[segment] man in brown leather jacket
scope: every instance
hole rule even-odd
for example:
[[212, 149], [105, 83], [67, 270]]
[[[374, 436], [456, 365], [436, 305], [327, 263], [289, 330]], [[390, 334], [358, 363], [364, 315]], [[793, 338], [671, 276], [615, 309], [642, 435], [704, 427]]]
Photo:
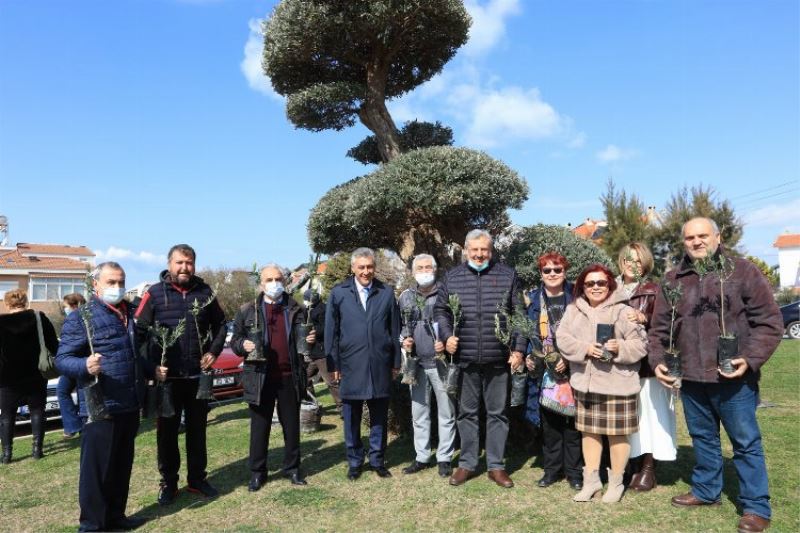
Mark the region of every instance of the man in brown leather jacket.
[[[783, 335], [782, 320], [767, 280], [755, 265], [746, 259], [730, 257], [720, 247], [720, 233], [715, 222], [706, 218], [693, 218], [685, 223], [682, 231], [686, 254], [681, 263], [666, 275], [665, 283], [674, 286], [679, 284], [683, 290], [678, 308], [676, 348], [680, 350], [683, 375], [681, 393], [688, 431], [692, 438], [696, 461], [692, 476], [692, 487], [689, 493], [671, 498], [673, 505], [679, 507], [719, 505], [723, 483], [723, 470], [719, 426], [721, 421], [733, 445], [733, 460], [740, 482], [739, 501], [744, 512], [737, 529], [741, 532], [762, 531], [769, 527], [771, 512], [766, 469], [760, 431], [756, 418], [760, 369], [775, 350]], [[717, 273], [700, 276], [699, 262], [721, 253], [732, 262], [733, 270], [724, 282], [724, 313], [726, 330], [738, 336], [738, 352], [732, 361], [733, 372], [725, 373], [718, 368], [717, 351], [720, 328], [720, 281]], [[663, 362], [670, 331], [670, 308], [663, 296], [658, 295], [649, 335], [650, 345], [649, 360], [659, 380], [668, 387], [673, 383]]]

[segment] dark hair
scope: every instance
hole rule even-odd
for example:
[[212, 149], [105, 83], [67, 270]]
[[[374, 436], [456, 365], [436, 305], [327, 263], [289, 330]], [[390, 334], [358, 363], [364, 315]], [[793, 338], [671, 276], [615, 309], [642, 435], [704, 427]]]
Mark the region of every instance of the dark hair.
[[26, 308], [28, 304], [28, 300], [26, 291], [22, 289], [16, 289], [14, 290], [6, 291], [4, 297], [4, 304], [9, 309], [13, 309]]
[[169, 249], [168, 256], [168, 261], [171, 260], [172, 256], [175, 252], [179, 252], [184, 255], [191, 256], [192, 260], [196, 262], [196, 254], [194, 249], [190, 245], [186, 244], [176, 244]]
[[565, 271], [569, 269], [569, 263], [567, 259], [563, 256], [555, 252], [548, 252], [543, 254], [538, 258], [537, 263], [539, 270], [545, 267], [548, 262], [551, 262], [557, 265], [561, 265]]
[[573, 293], [574, 298], [582, 297], [585, 299], [583, 294], [585, 286], [585, 279], [590, 273], [600, 272], [604, 274], [609, 283], [607, 299], [617, 290], [617, 284], [613, 274], [609, 268], [601, 264], [591, 264], [584, 269], [579, 275], [575, 283]]
[[86, 303], [86, 301], [83, 295], [79, 293], [72, 293], [64, 296], [62, 301], [71, 307], [77, 307]]

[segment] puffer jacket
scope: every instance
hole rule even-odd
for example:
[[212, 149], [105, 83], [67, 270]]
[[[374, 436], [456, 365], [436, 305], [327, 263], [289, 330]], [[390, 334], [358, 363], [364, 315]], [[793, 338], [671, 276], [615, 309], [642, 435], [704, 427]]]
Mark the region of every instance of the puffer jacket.
[[[495, 334], [495, 315], [498, 311], [498, 306], [510, 313], [519, 307], [524, 307], [517, 273], [513, 268], [501, 263], [491, 262], [487, 268], [479, 272], [464, 263], [449, 270], [443, 279], [434, 309], [434, 318], [438, 323], [442, 339], [448, 339], [453, 333], [453, 316], [448, 306], [449, 296], [455, 294], [459, 296], [462, 310], [462, 317], [457, 329], [459, 344], [457, 353], [459, 365], [465, 366], [471, 363], [500, 365], [507, 362], [510, 350], [498, 340]], [[527, 339], [515, 334], [512, 343], [512, 349], [523, 353], [527, 345]]]
[[[245, 402], [255, 405], [260, 405], [262, 390], [267, 382], [267, 364], [260, 362], [256, 363], [250, 362], [246, 359], [247, 354], [243, 346], [245, 340], [252, 340], [251, 333], [255, 323], [256, 310], [258, 304], [258, 323], [263, 331], [263, 346], [265, 350], [269, 343], [269, 330], [263, 326], [266, 322], [263, 293], [258, 296], [257, 302], [249, 302], [243, 305], [236, 314], [230, 345], [235, 354], [245, 358], [243, 369], [242, 381], [244, 390], [243, 398]], [[284, 295], [281, 303], [284, 307], [284, 323], [287, 329], [287, 342], [291, 369], [296, 399], [300, 401], [304, 391], [306, 378], [302, 360], [296, 350], [296, 327], [303, 322], [303, 313], [300, 305], [288, 295]]]
[[[579, 297], [568, 307], [556, 332], [556, 336], [561, 355], [570, 362], [570, 384], [576, 391], [605, 394], [615, 396], [628, 396], [638, 393], [640, 389], [638, 371], [641, 359], [646, 356], [647, 340], [644, 327], [628, 320], [627, 314], [632, 308], [622, 303], [625, 297], [615, 292], [607, 300], [593, 308], [585, 298]], [[597, 324], [614, 324], [615, 337], [619, 342], [619, 351], [609, 363], [586, 355], [590, 345], [596, 342]]]
[[[99, 380], [105, 400], [106, 407], [111, 414], [133, 412], [138, 410], [144, 393], [145, 377], [153, 379], [154, 366], [147, 364], [138, 355], [135, 349], [135, 338], [133, 312], [125, 303], [118, 308], [127, 323], [109, 306], [92, 296], [87, 304], [90, 312], [93, 332], [92, 342], [95, 353], [102, 354]], [[56, 358], [56, 367], [59, 373], [78, 380], [82, 387], [94, 380], [86, 368], [86, 359], [90, 354], [87, 332], [79, 312], [74, 312], [67, 317], [64, 324]], [[81, 402], [81, 414], [85, 415], [85, 404]]]
[[[760, 368], [769, 359], [781, 340], [784, 332], [782, 316], [776, 304], [768, 281], [755, 264], [743, 258], [730, 258], [734, 263], [733, 274], [724, 284], [726, 330], [738, 336], [739, 350], [737, 356], [746, 359], [749, 369], [737, 381], [757, 381], [760, 377]], [[719, 313], [720, 309], [719, 279], [716, 274], [699, 277], [687, 255], [678, 267], [666, 274], [666, 282], [671, 286], [678, 282], [682, 287], [683, 293], [677, 309], [676, 332], [676, 345], [681, 355], [683, 380], [712, 383], [730, 380], [719, 375], [717, 357], [717, 339], [721, 333]], [[652, 368], [663, 362], [664, 353], [669, 343], [671, 309], [660, 292], [657, 296], [649, 336], [650, 341], [649, 362]]]
[[200, 360], [205, 353], [210, 353], [217, 357], [223, 349], [226, 335], [224, 312], [216, 299], [201, 310], [198, 316], [199, 329], [203, 337], [211, 332], [211, 341], [201, 346], [194, 317], [190, 312], [195, 301], [200, 305], [205, 304], [213, 294], [212, 290], [200, 277], [194, 276], [185, 288], [173, 284], [170, 280], [169, 274], [166, 270], [161, 273], [160, 282], [151, 286], [142, 298], [136, 313], [137, 333], [139, 345], [147, 347], [148, 359], [154, 363], [160, 362], [161, 350], [149, 332], [149, 327], [155, 324], [174, 328], [183, 317], [186, 321], [184, 333], [176, 343], [167, 350], [168, 377], [197, 377], [200, 373]]
[[[655, 299], [660, 290], [658, 285], [652, 281], [648, 281], [638, 284], [633, 294], [628, 299], [622, 287], [621, 278], [618, 278], [618, 291], [622, 297], [627, 299], [626, 303], [634, 309], [643, 312], [648, 321], [644, 325], [646, 331], [648, 331], [650, 326], [655, 305]], [[639, 373], [640, 378], [645, 378], [654, 377], [655, 375], [647, 361], [643, 361], [640, 366]]]

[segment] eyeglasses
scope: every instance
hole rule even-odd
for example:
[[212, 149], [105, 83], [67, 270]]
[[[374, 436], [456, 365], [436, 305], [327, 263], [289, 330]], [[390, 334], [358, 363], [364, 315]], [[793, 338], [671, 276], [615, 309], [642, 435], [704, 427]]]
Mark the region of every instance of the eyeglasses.
[[563, 268], [559, 267], [555, 267], [557, 268], [543, 268], [542, 271], [543, 274], [550, 274], [551, 272], [556, 274], [560, 274], [563, 272]]
[[608, 287], [609, 283], [608, 280], [590, 280], [584, 282], [584, 287], [587, 288], [592, 288], [596, 286], [602, 288]]

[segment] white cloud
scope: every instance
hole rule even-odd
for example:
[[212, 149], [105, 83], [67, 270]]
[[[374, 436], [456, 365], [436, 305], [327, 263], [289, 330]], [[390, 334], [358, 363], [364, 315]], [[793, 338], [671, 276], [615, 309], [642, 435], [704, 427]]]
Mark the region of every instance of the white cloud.
[[262, 20], [253, 18], [248, 21], [249, 35], [244, 47], [244, 57], [240, 64], [240, 68], [246, 79], [250, 88], [277, 100], [281, 100], [283, 98], [273, 90], [270, 80], [264, 73], [262, 69], [263, 43]]
[[603, 149], [597, 152], [596, 156], [598, 160], [604, 163], [610, 163], [622, 161], [630, 159], [634, 157], [639, 153], [636, 150], [623, 148], [610, 144]]
[[[98, 263], [106, 261], [115, 261], [120, 262], [129, 261], [143, 264], [154, 265], [162, 265], [166, 264], [166, 258], [161, 254], [157, 255], [151, 252], [143, 251], [138, 252], [114, 246], [110, 246], [105, 250], [95, 250], [96, 256], [95, 262]], [[122, 266], [125, 267], [124, 263]]]
[[521, 11], [521, 2], [517, 0], [490, 0], [486, 2], [480, 2], [476, 0], [465, 0], [465, 6], [472, 19], [472, 24], [469, 31], [469, 39], [463, 50], [468, 55], [476, 55], [484, 53], [494, 47], [502, 38], [505, 34], [506, 20], [509, 16], [517, 14]]
[[583, 132], [577, 132], [567, 143], [567, 147], [575, 149], [582, 148], [585, 144], [587, 135]]
[[800, 197], [783, 203], [776, 203], [766, 206], [758, 208], [743, 215], [743, 220], [748, 227], [767, 226], [787, 226], [796, 227], [798, 223], [798, 213], [800, 213]]

